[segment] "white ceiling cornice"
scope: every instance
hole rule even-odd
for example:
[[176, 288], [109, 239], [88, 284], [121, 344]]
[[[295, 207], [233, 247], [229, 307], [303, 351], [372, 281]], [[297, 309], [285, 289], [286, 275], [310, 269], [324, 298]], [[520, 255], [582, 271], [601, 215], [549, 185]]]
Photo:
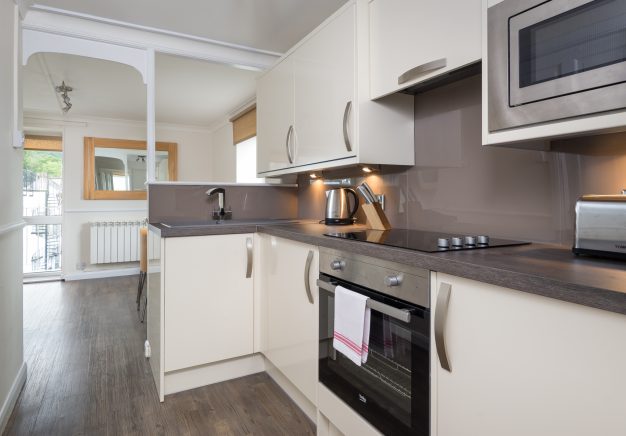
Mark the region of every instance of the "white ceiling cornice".
[[34, 4], [34, 0], [14, 0], [14, 3], [18, 6], [20, 18], [23, 20], [25, 18], [28, 11]]
[[31, 12], [44, 12], [84, 19], [93, 23], [114, 25], [118, 28], [138, 30], [155, 34], [170, 36], [197, 42], [264, 55], [275, 56], [285, 52], [350, 0], [187, 0], [180, 2], [165, 0], [35, 0]]
[[33, 1], [30, 1], [29, 9], [40, 11], [92, 21], [127, 28], [148, 32], [155, 33], [212, 44], [251, 52], [255, 53], [264, 54], [276, 57], [280, 57], [282, 53], [250, 47], [202, 37], [146, 26], [96, 16], [37, 4]]
[[266, 53], [258, 50], [238, 47], [224, 43], [210, 42], [201, 38], [189, 37], [165, 31], [149, 31], [133, 25], [121, 26], [103, 19], [94, 21], [73, 13], [63, 14], [40, 10], [35, 4], [22, 22], [22, 29], [33, 30], [58, 35], [66, 36], [138, 49], [152, 49], [159, 53], [169, 54], [234, 66], [240, 68], [262, 71], [273, 65], [280, 56], [274, 54]]
[[[138, 127], [145, 127], [146, 123], [141, 121], [119, 119], [115, 118], [111, 118], [87, 116], [74, 117], [68, 116], [63, 116], [56, 114], [43, 111], [31, 110], [24, 113], [24, 125], [28, 127], [52, 127], [59, 126], [86, 127], [91, 123], [111, 124], [112, 125]], [[211, 134], [213, 130], [205, 126], [169, 123], [162, 123], [156, 122], [156, 129], [163, 129]]]

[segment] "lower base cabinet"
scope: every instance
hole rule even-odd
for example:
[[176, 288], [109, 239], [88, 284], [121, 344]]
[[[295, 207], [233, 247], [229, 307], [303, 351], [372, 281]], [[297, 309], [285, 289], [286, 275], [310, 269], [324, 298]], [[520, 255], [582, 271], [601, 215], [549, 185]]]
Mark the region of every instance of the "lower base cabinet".
[[163, 256], [164, 294], [164, 371], [168, 372], [251, 354], [253, 350], [253, 312], [254, 296], [252, 272], [253, 234], [224, 235], [166, 238]]
[[[624, 436], [626, 432], [626, 316], [433, 272], [433, 332], [441, 326], [444, 341], [438, 351], [433, 338], [432, 345], [432, 434], [440, 436], [529, 436]], [[447, 355], [451, 371], [441, 368], [442, 355]], [[449, 300], [446, 308], [444, 293], [449, 290]]]
[[319, 254], [317, 247], [268, 235], [262, 235], [259, 239], [261, 246], [261, 276], [263, 293], [262, 312], [262, 331], [263, 343], [261, 349], [267, 358], [312, 403], [316, 405], [318, 372], [318, 290], [317, 286]]

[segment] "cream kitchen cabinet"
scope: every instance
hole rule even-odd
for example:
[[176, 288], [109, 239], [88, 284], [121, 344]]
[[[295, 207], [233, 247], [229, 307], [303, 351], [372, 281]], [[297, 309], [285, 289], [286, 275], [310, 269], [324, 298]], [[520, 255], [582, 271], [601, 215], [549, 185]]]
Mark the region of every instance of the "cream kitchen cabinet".
[[[433, 333], [442, 339], [437, 348], [433, 339], [432, 366], [432, 434], [440, 436], [480, 435], [485, 436], [586, 436], [591, 435], [620, 436], [626, 433], [626, 340], [626, 316], [438, 273], [433, 273]], [[445, 355], [449, 363], [450, 371], [442, 367]]]
[[481, 0], [371, 0], [369, 4], [370, 32], [371, 97], [375, 99], [401, 90], [438, 75], [449, 72], [481, 59]]
[[263, 299], [261, 315], [263, 343], [261, 349], [266, 358], [313, 404], [317, 403], [318, 357], [318, 290], [317, 286], [319, 253], [317, 247], [268, 235], [261, 235], [260, 240]]
[[[163, 351], [162, 371], [166, 373], [241, 356], [253, 354], [253, 307], [252, 254], [253, 234], [248, 234], [222, 235], [167, 238], [162, 239], [161, 267], [160, 274], [149, 287], [155, 297], [161, 297], [162, 307], [153, 309], [162, 312], [161, 327], [162, 341], [155, 333], [152, 348], [162, 343]], [[157, 316], [150, 305], [148, 329], [152, 331], [157, 326], [157, 322], [151, 323], [149, 318]]]
[[[259, 79], [257, 89], [257, 167], [262, 168], [266, 171], [278, 170], [286, 168], [293, 164], [294, 124], [294, 67], [292, 59], [286, 59], [271, 70], [273, 74], [267, 74]], [[258, 138], [262, 138], [263, 149], [261, 150]]]
[[290, 56], [293, 60], [296, 103], [294, 111], [296, 125], [295, 160], [297, 165], [314, 164], [322, 160], [329, 161], [356, 156], [356, 146], [353, 146], [354, 136], [355, 57], [355, 7], [351, 6], [328, 23], [323, 30], [309, 38]]
[[413, 128], [413, 96], [397, 95], [375, 102], [369, 100], [368, 0], [352, 0], [291, 49], [275, 66], [259, 78], [257, 85], [257, 172], [260, 178], [358, 164], [414, 165]]

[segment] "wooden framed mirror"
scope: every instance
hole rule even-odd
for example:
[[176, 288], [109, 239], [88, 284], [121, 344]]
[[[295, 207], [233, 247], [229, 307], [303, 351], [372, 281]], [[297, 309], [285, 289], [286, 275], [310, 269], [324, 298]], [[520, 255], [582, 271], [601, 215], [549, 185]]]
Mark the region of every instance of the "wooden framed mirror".
[[[146, 200], [147, 150], [146, 141], [85, 137], [84, 142], [84, 199], [91, 200]], [[157, 181], [177, 181], [177, 143], [157, 142], [156, 147], [155, 164], [156, 168], [155, 175]]]

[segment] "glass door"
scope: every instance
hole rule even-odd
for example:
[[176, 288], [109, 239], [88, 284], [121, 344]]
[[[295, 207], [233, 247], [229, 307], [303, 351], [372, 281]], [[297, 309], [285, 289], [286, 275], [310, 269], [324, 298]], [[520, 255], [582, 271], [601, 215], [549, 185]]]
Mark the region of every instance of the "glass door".
[[61, 137], [41, 136], [32, 136], [28, 135], [25, 142], [23, 165], [23, 215], [26, 223], [23, 233], [23, 270], [25, 278], [41, 276], [60, 276], [62, 256], [62, 195], [63, 191], [62, 174], [63, 165], [62, 142]]
[[626, 60], [626, 2], [622, 0], [561, 0], [545, 2], [510, 19], [510, 105], [515, 106], [610, 85], [626, 81], [626, 69], [623, 64]]

